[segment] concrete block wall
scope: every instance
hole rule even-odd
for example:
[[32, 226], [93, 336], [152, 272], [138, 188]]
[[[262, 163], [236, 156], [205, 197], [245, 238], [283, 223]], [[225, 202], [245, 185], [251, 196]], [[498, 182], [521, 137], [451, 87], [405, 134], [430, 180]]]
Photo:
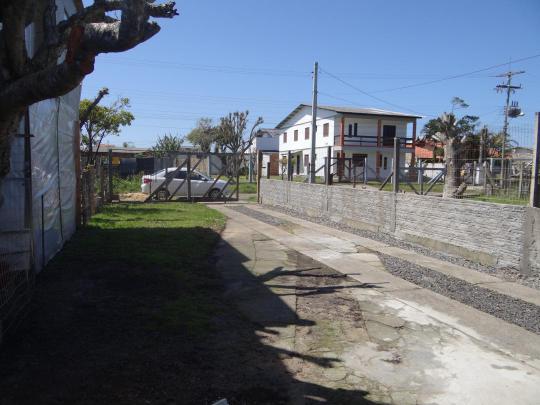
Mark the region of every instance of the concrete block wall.
[[389, 234], [405, 241], [417, 243], [435, 250], [461, 256], [473, 261], [487, 265], [516, 267], [525, 272], [540, 272], [540, 209], [518, 206], [477, 202], [466, 200], [443, 199], [439, 197], [420, 196], [410, 193], [394, 193], [375, 190], [355, 189], [348, 187], [317, 185], [276, 180], [261, 179], [261, 198], [263, 204], [285, 208], [307, 215], [324, 218], [358, 228]]

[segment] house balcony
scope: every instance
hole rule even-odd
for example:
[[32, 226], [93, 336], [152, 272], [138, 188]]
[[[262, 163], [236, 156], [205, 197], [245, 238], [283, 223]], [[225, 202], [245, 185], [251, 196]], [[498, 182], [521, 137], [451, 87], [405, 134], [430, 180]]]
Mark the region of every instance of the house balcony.
[[[394, 145], [394, 138], [381, 138], [376, 136], [346, 135], [343, 138], [343, 147], [373, 147], [392, 148]], [[400, 144], [402, 148], [409, 149], [414, 149], [414, 138], [400, 138]], [[341, 146], [341, 135], [336, 135], [333, 143], [337, 146]]]

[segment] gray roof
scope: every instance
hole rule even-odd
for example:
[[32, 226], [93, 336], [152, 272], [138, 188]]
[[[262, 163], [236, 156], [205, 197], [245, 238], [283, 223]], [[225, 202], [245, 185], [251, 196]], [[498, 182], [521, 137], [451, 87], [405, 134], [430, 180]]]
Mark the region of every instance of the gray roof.
[[[407, 114], [399, 112], [385, 110], [373, 108], [339, 107], [341, 106], [329, 106], [319, 105], [317, 109], [332, 111], [339, 114], [346, 114], [364, 116], [369, 116], [392, 117], [399, 118], [418, 119], [423, 118], [422, 116]], [[311, 104], [301, 104], [293, 110], [289, 115], [275, 127], [279, 129], [283, 127], [286, 122], [300, 110], [305, 107], [311, 107]]]
[[270, 135], [271, 137], [278, 136], [280, 135], [280, 131], [279, 129], [271, 128], [262, 128], [258, 131], [258, 135], [262, 136], [266, 135]]

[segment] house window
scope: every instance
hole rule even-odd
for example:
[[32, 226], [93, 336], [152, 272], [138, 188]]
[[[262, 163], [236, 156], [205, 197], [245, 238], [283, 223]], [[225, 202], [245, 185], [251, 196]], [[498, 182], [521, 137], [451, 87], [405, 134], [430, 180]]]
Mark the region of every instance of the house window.
[[325, 123], [323, 126], [323, 135], [324, 137], [328, 137], [329, 135], [329, 123]]
[[394, 142], [394, 138], [396, 137], [396, 126], [394, 125], [384, 125], [383, 128], [383, 146], [393, 146]]
[[287, 133], [286, 131], [283, 135], [283, 143], [287, 143]]
[[387, 170], [388, 166], [388, 158], [386, 157], [384, 157], [384, 161], [383, 168], [385, 170]]
[[354, 135], [355, 137], [358, 136], [358, 123], [354, 123]]
[[309, 140], [310, 134], [310, 128], [308, 127], [306, 128], [305, 129], [305, 140]]
[[310, 155], [306, 154], [304, 156], [304, 167], [307, 168], [309, 164], [309, 156]]
[[381, 167], [382, 166], [383, 158], [381, 154], [379, 154], [378, 157], [378, 167]]
[[349, 127], [348, 136], [352, 136], [353, 134], [353, 125], [351, 124], [349, 124]]
[[294, 130], [294, 141], [298, 141], [298, 130]]

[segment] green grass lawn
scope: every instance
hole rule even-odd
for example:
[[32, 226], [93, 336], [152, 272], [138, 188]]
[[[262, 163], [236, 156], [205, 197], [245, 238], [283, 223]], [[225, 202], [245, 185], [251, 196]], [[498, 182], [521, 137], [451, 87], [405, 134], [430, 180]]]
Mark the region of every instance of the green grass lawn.
[[208, 261], [225, 223], [223, 215], [200, 204], [178, 203], [159, 204], [125, 204], [109, 205], [91, 219], [88, 227], [79, 231], [50, 265], [54, 269], [65, 271], [99, 272], [108, 268], [101, 276], [111, 284], [123, 283], [121, 294], [127, 294], [132, 305], [128, 310], [136, 312], [128, 315], [140, 320], [150, 329], [182, 328], [192, 333], [204, 333], [208, 327], [210, 318], [219, 310], [206, 292], [218, 283]]
[[520, 199], [508, 197], [500, 196], [493, 196], [481, 195], [483, 196], [472, 197], [471, 200], [487, 202], [503, 204], [517, 205], [521, 205], [523, 206], [528, 205], [529, 201], [528, 199]]
[[255, 194], [257, 191], [257, 184], [254, 178], [254, 183], [250, 183], [249, 180], [244, 177], [240, 177], [239, 192], [242, 194]]
[[[430, 191], [430, 193], [442, 193], [444, 185], [437, 182]], [[400, 184], [400, 190], [414, 192], [410, 186], [405, 181]], [[378, 188], [383, 184], [381, 182], [373, 181], [368, 181], [368, 185]], [[393, 191], [393, 186], [389, 181], [382, 190], [385, 191]], [[418, 192], [420, 192], [420, 185], [416, 183], [412, 182], [413, 186], [415, 187]], [[430, 187], [426, 182], [424, 185], [424, 192]]]

